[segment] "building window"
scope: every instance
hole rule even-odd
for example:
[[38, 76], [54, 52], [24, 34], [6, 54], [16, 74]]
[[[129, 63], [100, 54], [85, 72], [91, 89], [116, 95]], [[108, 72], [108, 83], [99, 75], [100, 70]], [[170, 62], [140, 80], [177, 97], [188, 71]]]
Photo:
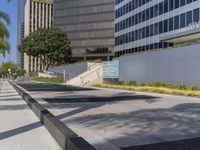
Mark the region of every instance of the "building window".
[[174, 29], [173, 26], [174, 23], [172, 22], [174, 22], [173, 17], [169, 19], [169, 31], [172, 31]]
[[186, 18], [186, 22], [187, 26], [192, 23], [192, 11], [188, 12], [187, 13]]
[[174, 19], [174, 29], [176, 29], [174, 30], [179, 29], [179, 16], [176, 16]]
[[186, 13], [180, 15], [180, 28], [182, 28], [186, 26], [186, 23], [185, 14]]
[[198, 23], [199, 21], [199, 9], [195, 9], [193, 12], [193, 22], [194, 22]]
[[168, 32], [168, 20], [164, 20], [164, 32]]
[[184, 6], [185, 4], [185, 0], [180, 0], [180, 6]]

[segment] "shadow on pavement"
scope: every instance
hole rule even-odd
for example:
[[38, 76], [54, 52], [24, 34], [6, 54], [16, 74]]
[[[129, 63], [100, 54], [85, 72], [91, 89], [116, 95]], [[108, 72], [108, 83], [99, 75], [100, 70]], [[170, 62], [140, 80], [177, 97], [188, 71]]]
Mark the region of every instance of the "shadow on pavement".
[[[4, 98], [8, 97], [19, 96], [18, 94], [8, 94], [10, 95], [6, 95], [0, 96], [0, 98], [3, 98], [6, 97]], [[3, 93], [4, 95], [4, 92]]]
[[[15, 105], [0, 105], [0, 111], [10, 110], [11, 111], [22, 110], [29, 109], [29, 107], [25, 104], [17, 104]], [[0, 101], [1, 101], [1, 100], [0, 99]]]
[[0, 99], [0, 101], [22, 101], [22, 98], [2, 98], [4, 99]]
[[3, 91], [3, 94], [14, 93], [13, 91]]
[[[81, 126], [97, 132], [99, 136], [105, 137], [109, 141], [125, 150], [200, 150], [200, 109], [200, 104], [196, 103], [186, 103], [180, 104], [170, 108], [162, 108], [142, 109], [135, 111], [134, 110], [126, 113], [120, 113], [104, 112], [104, 111], [97, 113], [93, 113], [89, 111], [107, 104], [106, 102], [111, 102], [127, 100], [133, 100], [140, 99], [152, 102], [158, 100], [159, 97], [154, 97], [143, 95], [121, 96], [105, 97], [67, 97], [67, 94], [65, 97], [47, 98], [45, 100], [50, 103], [52, 103], [51, 107], [60, 108], [70, 108], [70, 110], [57, 116], [60, 119], [66, 124], [68, 123]], [[17, 84], [28, 90], [39, 91], [71, 91], [75, 90], [80, 91], [94, 90], [92, 89], [78, 88], [74, 87], [43, 84], [23, 85]], [[118, 136], [119, 133], [122, 133], [122, 136]], [[108, 135], [114, 135], [110, 137], [106, 137]], [[97, 103], [90, 103], [92, 102], [99, 102]], [[159, 143], [157, 144], [150, 144], [152, 143]], [[82, 113], [87, 111], [87, 113]], [[169, 141], [171, 142], [164, 142]]]
[[3, 140], [8, 138], [14, 136], [18, 135], [31, 130], [41, 127], [43, 125], [39, 122], [34, 122], [36, 123], [32, 123], [21, 127], [10, 130], [3, 132], [0, 133], [0, 140]]
[[120, 96], [104, 97], [78, 97], [80, 96], [75, 97], [67, 98], [67, 95], [66, 97], [58, 98], [59, 97], [53, 98], [42, 98], [46, 101], [50, 103], [70, 103], [87, 102], [106, 102], [123, 101], [132, 101], [141, 99], [144, 100], [148, 100], [146, 101], [153, 99], [159, 98], [160, 97], [156, 97], [144, 95], [128, 95], [126, 96]]
[[64, 85], [60, 85], [50, 84], [36, 83], [30, 82], [28, 83], [17, 83], [18, 85], [22, 87], [28, 91], [55, 91], [53, 92], [60, 91], [87, 91], [96, 90], [98, 89], [86, 88], [76, 87]]
[[200, 150], [200, 138], [191, 138], [193, 139], [179, 140], [170, 142], [166, 142], [153, 144], [145, 145], [141, 146], [131, 147], [122, 148], [122, 150]]
[[[106, 131], [110, 132], [127, 129], [129, 132], [125, 132], [122, 137], [118, 138], [113, 137], [109, 139], [110, 142], [120, 146], [126, 150], [189, 150], [200, 150], [199, 148], [200, 127], [199, 129], [200, 123], [198, 117], [200, 113], [200, 104], [185, 103], [187, 104], [181, 104], [171, 108], [167, 109], [148, 109], [136, 111], [133, 111], [129, 113], [114, 114], [112, 113], [106, 113], [90, 115], [86, 114], [81, 114], [81, 117], [76, 115], [79, 114], [90, 109], [97, 108], [103, 105], [83, 105], [81, 108], [81, 105], [71, 104], [65, 106], [68, 107], [77, 107], [77, 109], [71, 111], [61, 115], [57, 116], [60, 120], [61, 118], [65, 124], [69, 123], [83, 126], [90, 129], [101, 132], [102, 136], [106, 136], [104, 132]], [[158, 143], [160, 144], [146, 145], [149, 141], [152, 143]], [[143, 141], [145, 146], [140, 146], [136, 147], [132, 145], [143, 145]], [[126, 146], [127, 140], [130, 147]], [[183, 141], [179, 139], [188, 139]], [[164, 141], [173, 141], [171, 142], [162, 142]], [[69, 117], [73, 115], [77, 117]], [[150, 141], [155, 138], [155, 141]]]

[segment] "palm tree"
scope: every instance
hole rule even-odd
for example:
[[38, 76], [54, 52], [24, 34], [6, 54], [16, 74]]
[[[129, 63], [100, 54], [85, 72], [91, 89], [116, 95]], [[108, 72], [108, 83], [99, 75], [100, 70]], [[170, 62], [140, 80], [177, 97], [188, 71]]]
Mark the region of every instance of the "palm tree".
[[[7, 13], [6, 13], [2, 11], [0, 11], [0, 54], [3, 54], [5, 57], [6, 52], [8, 52], [10, 48], [10, 45], [8, 41], [9, 36], [9, 32], [6, 26], [6, 25], [10, 24], [10, 19]], [[9, 1], [11, 0], [6, 0]]]

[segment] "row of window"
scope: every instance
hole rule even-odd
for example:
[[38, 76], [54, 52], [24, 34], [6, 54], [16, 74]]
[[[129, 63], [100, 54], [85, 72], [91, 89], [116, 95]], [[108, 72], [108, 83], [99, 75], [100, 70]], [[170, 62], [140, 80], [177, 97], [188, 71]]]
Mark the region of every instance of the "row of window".
[[123, 55], [128, 54], [140, 52], [151, 50], [161, 49], [171, 47], [174, 45], [172, 43], [162, 42], [158, 42], [160, 43], [156, 43], [142, 46], [134, 48], [124, 50], [116, 52], [115, 53], [115, 57], [119, 57]]
[[[152, 7], [145, 10], [128, 18], [117, 23], [116, 22], [115, 28], [115, 32], [117, 32], [135, 25], [148, 20], [152, 18], [156, 17], [163, 14], [178, 8], [195, 1], [198, 1], [196, 0], [166, 0], [162, 2], [153, 6]], [[117, 13], [119, 13], [118, 11]]]
[[125, 34], [119, 36], [115, 38], [115, 44], [116, 46], [138, 40], [160, 34], [175, 30], [188, 26], [192, 23], [194, 22], [198, 23], [199, 21], [199, 8], [192, 11], [185, 13], [176, 16], [150, 25], [139, 29]]
[[[118, 18], [135, 9], [153, 0], [133, 0], [131, 1], [117, 10], [116, 9], [116, 13], [115, 11], [116, 18]], [[174, 9], [193, 2], [198, 0], [164, 0], [162, 3], [161, 1], [162, 5], [163, 7], [160, 9], [164, 9], [164, 12], [167, 12]], [[161, 5], [161, 4], [157, 4], [157, 5]]]
[[140, 7], [145, 4], [150, 2], [151, 1], [153, 0], [133, 0], [131, 1], [125, 5], [121, 7], [115, 11], [115, 17], [116, 19], [124, 15], [125, 14], [126, 14], [131, 11], [139, 7]]
[[123, 1], [125, 0], [115, 0], [115, 5], [117, 5]]

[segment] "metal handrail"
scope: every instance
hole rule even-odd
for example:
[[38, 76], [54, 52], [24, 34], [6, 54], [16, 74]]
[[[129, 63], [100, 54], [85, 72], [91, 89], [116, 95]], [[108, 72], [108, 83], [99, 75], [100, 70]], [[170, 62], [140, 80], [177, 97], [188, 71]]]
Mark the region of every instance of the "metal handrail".
[[96, 65], [99, 65], [101, 63], [94, 63], [90, 65], [88, 65], [88, 71], [91, 70], [92, 67]]
[[85, 77], [91, 74], [96, 71], [101, 69], [103, 66], [102, 64], [100, 67], [99, 65], [99, 68], [94, 70], [94, 71], [91, 72], [83, 76], [84, 77]]
[[99, 68], [94, 70], [95, 71], [93, 71], [89, 73], [84, 76], [80, 77], [80, 79], [82, 86], [85, 85], [84, 82], [86, 77], [87, 77], [93, 73], [96, 72], [98, 77], [100, 77], [99, 72], [100, 72], [100, 68], [101, 70], [103, 66], [104, 65], [99, 66]]

